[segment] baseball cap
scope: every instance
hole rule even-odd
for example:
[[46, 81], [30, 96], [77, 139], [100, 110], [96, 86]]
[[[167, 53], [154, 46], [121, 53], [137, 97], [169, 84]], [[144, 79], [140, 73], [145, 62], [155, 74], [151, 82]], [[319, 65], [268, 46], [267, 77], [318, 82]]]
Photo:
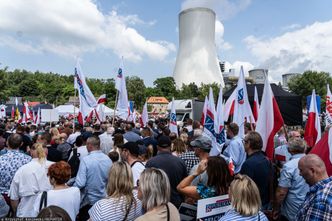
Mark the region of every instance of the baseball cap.
[[201, 149], [210, 150], [212, 147], [212, 143], [211, 139], [205, 136], [201, 135], [199, 136], [194, 140], [190, 142], [190, 144], [192, 147], [196, 147]]
[[167, 136], [161, 135], [163, 136], [160, 136], [158, 140], [158, 144], [157, 144], [158, 146], [163, 148], [170, 147], [171, 145], [171, 139]]
[[139, 155], [142, 155], [147, 153], [147, 147], [142, 140], [136, 141], [137, 144], [139, 149]]
[[139, 148], [136, 142], [128, 142], [124, 144], [119, 146], [119, 148], [123, 149], [127, 149], [131, 154], [135, 155], [139, 155]]

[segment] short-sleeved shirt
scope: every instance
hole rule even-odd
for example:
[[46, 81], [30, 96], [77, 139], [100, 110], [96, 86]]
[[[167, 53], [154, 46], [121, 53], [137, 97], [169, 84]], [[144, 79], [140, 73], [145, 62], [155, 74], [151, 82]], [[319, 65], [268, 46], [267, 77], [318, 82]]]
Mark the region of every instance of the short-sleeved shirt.
[[251, 216], [244, 216], [240, 214], [233, 209], [232, 209], [225, 213], [225, 215], [220, 218], [219, 221], [254, 221], [259, 221], [257, 220], [264, 221], [268, 221], [267, 217], [265, 216], [263, 212], [259, 211], [259, 213], [255, 215]]
[[16, 150], [7, 150], [7, 153], [4, 154], [0, 156], [0, 192], [3, 193], [7, 194], [9, 190], [12, 180], [16, 172], [19, 168], [25, 164], [26, 164], [31, 161], [32, 158], [29, 156]]
[[187, 176], [187, 172], [185, 163], [179, 158], [171, 154], [171, 152], [159, 152], [157, 155], [149, 160], [146, 165], [146, 168], [150, 168], [153, 167], [161, 169], [166, 173], [169, 179], [171, 187], [171, 203], [173, 203], [178, 208], [183, 201], [183, 196], [178, 193], [177, 188], [176, 190], [178, 184]]
[[306, 195], [309, 190], [309, 186], [308, 185], [300, 174], [299, 172], [298, 165], [300, 158], [306, 154], [296, 154], [292, 156], [291, 160], [285, 163], [281, 171], [278, 186], [285, 188], [288, 188], [288, 192], [281, 206], [281, 214], [289, 220], [294, 220], [297, 213], [301, 205], [304, 201]]
[[230, 141], [228, 145], [225, 149], [222, 154], [222, 156], [226, 158], [227, 161], [231, 160], [229, 159], [231, 158], [233, 162], [235, 169], [234, 167], [234, 172], [235, 174], [240, 172], [242, 165], [246, 159], [246, 154], [242, 141], [241, 137], [237, 136], [234, 136]]
[[[125, 196], [121, 196], [120, 198], [108, 198], [100, 200], [93, 205], [93, 207], [89, 210], [89, 214], [92, 221], [112, 221], [123, 220], [125, 216], [127, 207], [129, 202], [127, 202], [127, 200]], [[137, 197], [137, 191], [135, 190], [134, 189], [133, 194], [135, 202], [132, 202], [126, 220], [134, 220], [140, 216], [142, 215], [142, 206], [141, 202]]]
[[300, 210], [297, 215], [297, 220], [301, 221], [320, 220], [332, 220], [332, 177], [323, 180], [310, 187], [310, 189], [303, 204], [301, 206]]
[[214, 187], [210, 187], [206, 185], [205, 185], [202, 183], [198, 183], [197, 188], [197, 192], [199, 195], [201, 199], [209, 198], [211, 197], [215, 197], [217, 195], [216, 190]]
[[188, 151], [184, 153], [179, 155], [178, 157], [182, 159], [185, 163], [186, 165], [188, 175], [189, 174], [192, 168], [200, 162], [198, 157], [196, 156], [194, 151]]

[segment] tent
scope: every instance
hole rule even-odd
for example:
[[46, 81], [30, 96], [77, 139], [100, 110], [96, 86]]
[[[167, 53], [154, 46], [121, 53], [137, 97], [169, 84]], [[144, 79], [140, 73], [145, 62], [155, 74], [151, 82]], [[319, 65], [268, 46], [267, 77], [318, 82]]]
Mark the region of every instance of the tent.
[[[53, 109], [53, 106], [50, 104], [38, 104], [31, 109], [36, 113], [38, 110], [38, 108], [43, 109]], [[16, 110], [16, 105], [14, 104], [6, 104], [6, 116], [11, 116], [12, 107], [14, 106], [15, 112]], [[17, 106], [20, 113], [24, 112], [23, 111], [23, 106], [24, 105], [20, 104]]]
[[99, 110], [100, 107], [104, 112], [105, 116], [109, 116], [113, 117], [114, 113], [114, 109], [112, 109], [103, 104], [98, 104], [97, 108], [95, 109]]
[[69, 114], [78, 114], [79, 110], [79, 108], [78, 108], [73, 105], [61, 105], [55, 108], [56, 109], [57, 109], [60, 116], [66, 115]]
[[[270, 84], [274, 95], [277, 102], [285, 124], [291, 126], [302, 125], [302, 103], [301, 96], [288, 92], [284, 90], [280, 87], [275, 84]], [[264, 84], [247, 84], [248, 98], [252, 108], [253, 104], [254, 98], [254, 88], [256, 85], [260, 104], [263, 92]], [[231, 89], [224, 93], [223, 97], [227, 100], [233, 91], [237, 87], [235, 86], [231, 88]]]

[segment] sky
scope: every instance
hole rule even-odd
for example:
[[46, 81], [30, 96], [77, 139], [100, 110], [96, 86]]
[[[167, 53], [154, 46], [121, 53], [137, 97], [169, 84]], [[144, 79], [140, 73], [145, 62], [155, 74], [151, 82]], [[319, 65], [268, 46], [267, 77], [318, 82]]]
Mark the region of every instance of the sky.
[[301, 73], [306, 70], [312, 70], [332, 72], [332, 16], [331, 12], [332, 4], [331, 0], [221, 0], [124, 0], [0, 0], [0, 69], [8, 66], [9, 70], [22, 69], [33, 71], [51, 72], [66, 75], [72, 74], [78, 58], [86, 78], [115, 78], [117, 70], [123, 58], [125, 76], [137, 76], [143, 79], [147, 86], [151, 86], [156, 78], [172, 76], [178, 48], [178, 15], [182, 10], [193, 7], [208, 7], [216, 12], [216, 40], [217, 52], [219, 59], [226, 62], [226, 70], [233, 67], [238, 75], [239, 67], [243, 64], [245, 72], [253, 68], [268, 68], [270, 78], [275, 82], [281, 81], [281, 75], [287, 73]]

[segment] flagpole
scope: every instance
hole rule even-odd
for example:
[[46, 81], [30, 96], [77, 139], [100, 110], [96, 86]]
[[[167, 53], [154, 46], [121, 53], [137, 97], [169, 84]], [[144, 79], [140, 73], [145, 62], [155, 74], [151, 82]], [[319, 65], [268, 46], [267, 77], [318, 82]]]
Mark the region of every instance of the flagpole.
[[116, 96], [115, 105], [113, 117], [112, 122], [112, 126], [114, 127], [115, 118], [116, 114], [117, 105], [118, 99], [118, 94], [119, 96], [118, 91], [117, 89], [116, 92]]
[[73, 101], [74, 105], [73, 104], [74, 108], [74, 114], [73, 127], [73, 131], [75, 127], [76, 114], [75, 116], [75, 106], [76, 98], [77, 94], [76, 96], [77, 91], [74, 87], [74, 92], [75, 90], [74, 95], [74, 103]]

